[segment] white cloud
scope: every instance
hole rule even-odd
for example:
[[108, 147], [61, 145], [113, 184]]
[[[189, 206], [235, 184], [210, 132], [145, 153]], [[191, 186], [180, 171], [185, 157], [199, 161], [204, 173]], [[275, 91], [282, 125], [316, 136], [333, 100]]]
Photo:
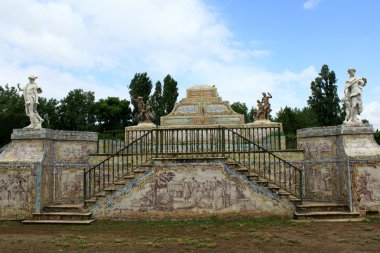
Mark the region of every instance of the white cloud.
[[373, 125], [375, 131], [377, 130], [375, 129], [380, 129], [380, 119], [379, 115], [380, 107], [380, 103], [376, 101], [372, 101], [363, 105], [363, 111], [361, 114], [361, 118], [369, 120], [369, 123]]
[[308, 10], [313, 9], [322, 1], [320, 0], [309, 0], [303, 3], [303, 8]]
[[256, 61], [263, 57], [269, 57], [274, 53], [264, 47], [269, 43], [249, 43], [248, 47], [235, 40], [233, 34], [214, 11], [201, 0], [155, 0], [131, 1], [115, 0], [111, 1], [95, 0], [30, 1], [15, 0], [0, 2], [3, 15], [0, 16], [0, 56], [0, 84], [23, 82], [30, 73], [40, 76], [38, 80], [44, 89], [43, 95], [60, 99], [73, 89], [78, 88], [95, 92], [96, 97], [118, 96], [129, 99], [127, 85], [136, 72], [148, 72], [153, 82], [162, 78], [169, 73], [179, 82], [180, 96], [184, 97], [186, 89], [194, 85], [207, 83], [216, 85], [222, 98], [226, 100], [246, 102], [250, 106], [254, 106], [264, 90], [273, 94], [272, 104], [275, 111], [286, 105], [302, 107], [307, 99], [310, 81], [317, 75], [314, 67], [306, 67], [300, 71], [286, 70], [276, 73], [257, 67]]

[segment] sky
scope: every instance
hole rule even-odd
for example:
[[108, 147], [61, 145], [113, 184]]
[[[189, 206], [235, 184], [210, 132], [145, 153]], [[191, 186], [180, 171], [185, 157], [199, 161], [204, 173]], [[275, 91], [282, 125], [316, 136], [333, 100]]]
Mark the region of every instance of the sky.
[[343, 96], [344, 83], [348, 76], [347, 69], [355, 66], [357, 77], [367, 77], [368, 82], [363, 91], [363, 111], [361, 117], [380, 129], [380, 1], [374, 0], [153, 0], [0, 0], [0, 85], [26, 83], [28, 75], [36, 75], [38, 83], [43, 89], [42, 97], [61, 99], [71, 90], [78, 89], [95, 92], [96, 99], [114, 96], [130, 100], [128, 86], [135, 73], [147, 72], [154, 84], [169, 74], [177, 81], [180, 94], [178, 100], [185, 97], [186, 89], [196, 85], [215, 85], [220, 96], [231, 103], [238, 101], [245, 103], [250, 108], [262, 97], [261, 92], [270, 92], [273, 97], [270, 101], [272, 105], [272, 117], [284, 106], [301, 108], [307, 105], [307, 100], [310, 95], [310, 84], [318, 75], [323, 63], [336, 73], [339, 98]]

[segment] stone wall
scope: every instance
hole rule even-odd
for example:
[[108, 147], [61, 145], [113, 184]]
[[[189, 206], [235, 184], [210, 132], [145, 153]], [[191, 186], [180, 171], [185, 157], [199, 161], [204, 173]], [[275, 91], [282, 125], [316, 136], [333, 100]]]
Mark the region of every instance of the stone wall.
[[83, 199], [83, 192], [82, 188], [83, 176], [83, 170], [88, 167], [88, 157], [90, 153], [96, 153], [97, 143], [97, 133], [87, 132], [61, 131], [46, 129], [34, 130], [14, 129], [12, 136], [12, 141], [0, 155], [0, 187], [1, 191], [0, 198], [0, 219], [22, 219], [30, 217], [33, 212], [40, 212], [44, 206], [55, 203], [80, 203]]
[[305, 170], [305, 196], [307, 199], [322, 200], [332, 200], [339, 201], [350, 204], [351, 208], [362, 210], [373, 208], [380, 210], [380, 175], [379, 171], [380, 159], [380, 146], [374, 141], [372, 125], [345, 125], [302, 129], [297, 131], [298, 148], [304, 150], [305, 154], [304, 166]]
[[169, 160], [156, 160], [150, 172], [142, 177], [137, 179], [131, 184], [121, 190], [116, 192], [94, 206], [91, 210], [96, 218], [119, 220], [127, 219], [180, 218], [194, 218], [214, 216], [264, 216], [268, 215], [289, 216], [294, 208], [265, 189], [259, 187], [227, 167], [224, 159], [195, 160], [197, 159]]

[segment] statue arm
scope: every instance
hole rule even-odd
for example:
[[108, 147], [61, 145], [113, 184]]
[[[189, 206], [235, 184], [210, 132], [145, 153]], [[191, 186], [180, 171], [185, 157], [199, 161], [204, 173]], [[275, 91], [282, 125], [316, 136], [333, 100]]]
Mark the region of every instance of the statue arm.
[[268, 91], [268, 97], [271, 98], [272, 98], [272, 96]]
[[17, 83], [17, 86], [20, 91], [23, 91], [23, 88], [20, 87], [20, 83]]

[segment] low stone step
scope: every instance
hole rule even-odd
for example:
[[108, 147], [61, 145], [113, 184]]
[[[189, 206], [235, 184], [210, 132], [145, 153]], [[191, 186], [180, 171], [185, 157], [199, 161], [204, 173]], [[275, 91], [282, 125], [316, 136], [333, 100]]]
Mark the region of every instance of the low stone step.
[[42, 213], [33, 213], [33, 219], [38, 220], [86, 220], [91, 218], [92, 213], [90, 212], [83, 213], [73, 212], [46, 212]]
[[84, 203], [89, 204], [93, 204], [97, 202], [96, 198], [92, 198], [84, 201], [86, 202]]
[[260, 179], [256, 181], [257, 184], [261, 186], [268, 187], [269, 185], [269, 181], [264, 179]]
[[126, 185], [127, 181], [123, 180], [124, 181], [118, 181], [113, 184], [117, 185]]
[[122, 177], [127, 180], [134, 179], [135, 177], [135, 175], [126, 175]]
[[298, 213], [313, 212], [323, 212], [334, 211], [347, 212], [350, 210], [349, 209], [348, 205], [344, 204], [330, 203], [317, 203], [309, 204], [303, 203], [305, 204], [299, 205], [297, 206], [296, 210]]
[[24, 224], [54, 224], [71, 225], [89, 225], [95, 221], [95, 219], [91, 219], [89, 220], [25, 220], [21, 222]]
[[246, 168], [237, 168], [236, 171], [242, 174], [246, 174], [250, 171]]
[[59, 205], [54, 205], [46, 206], [43, 208], [43, 212], [83, 212], [83, 204], [57, 204]]
[[106, 194], [108, 192], [112, 192], [116, 191], [116, 187], [115, 186], [111, 186], [105, 189]]
[[294, 214], [294, 218], [297, 219], [301, 220], [304, 219], [341, 219], [354, 218], [358, 218], [360, 217], [360, 213], [358, 212], [335, 212], [329, 211], [331, 212], [313, 212], [301, 213], [295, 212]]
[[132, 173], [139, 174], [143, 174], [147, 172], [147, 170], [143, 169], [137, 169], [132, 171], [134, 172]]
[[101, 198], [106, 197], [106, 196], [105, 192], [99, 192], [101, 193], [96, 193], [95, 195], [96, 199], [100, 199]]
[[245, 176], [247, 177], [247, 178], [252, 181], [257, 181], [259, 177], [257, 174], [249, 174]]
[[280, 189], [280, 187], [276, 185], [272, 184], [269, 184], [267, 188], [273, 193], [278, 193]]

